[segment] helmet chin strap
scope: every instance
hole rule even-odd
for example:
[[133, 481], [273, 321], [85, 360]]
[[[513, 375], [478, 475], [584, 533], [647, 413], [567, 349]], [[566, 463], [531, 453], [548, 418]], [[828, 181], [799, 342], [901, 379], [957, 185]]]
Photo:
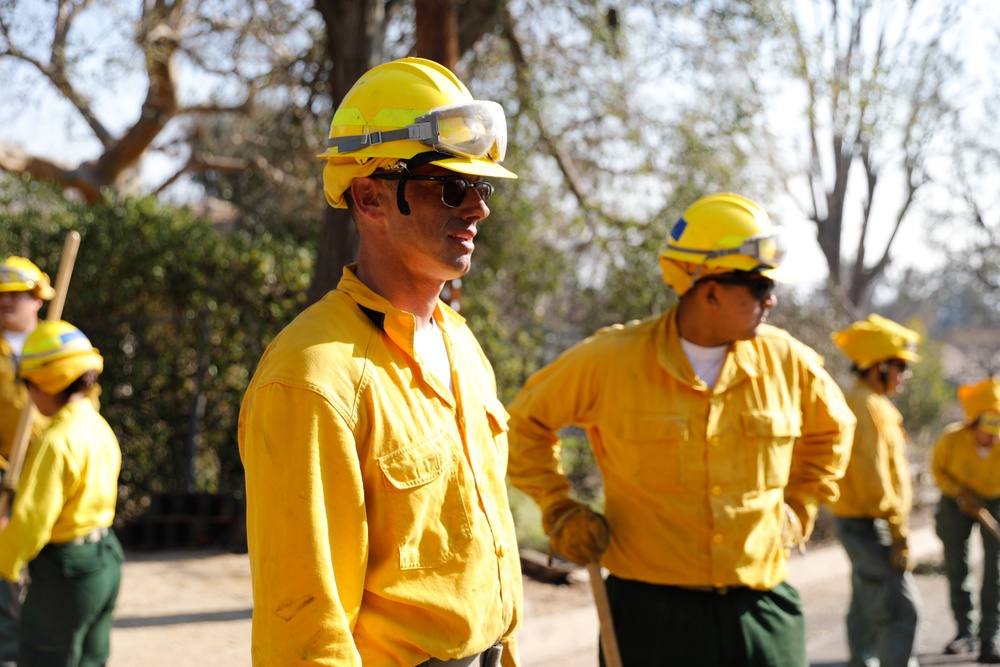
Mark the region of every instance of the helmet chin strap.
[[397, 206], [401, 214], [405, 216], [410, 216], [411, 210], [405, 197], [405, 187], [411, 175], [410, 170], [419, 168], [435, 161], [455, 157], [445, 153], [434, 151], [427, 151], [416, 155], [399, 163], [402, 172], [398, 182], [396, 196]]

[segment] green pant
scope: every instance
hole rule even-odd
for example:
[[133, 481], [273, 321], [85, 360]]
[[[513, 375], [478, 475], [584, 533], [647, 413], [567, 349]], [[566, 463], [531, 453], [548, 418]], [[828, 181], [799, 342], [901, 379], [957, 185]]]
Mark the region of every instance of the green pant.
[[918, 623], [918, 611], [921, 603], [919, 593], [910, 572], [897, 572], [889, 566], [889, 557], [891, 538], [887, 523], [883, 520], [867, 518], [836, 518], [835, 531], [851, 562], [853, 593], [847, 616], [847, 632], [850, 655], [849, 667], [862, 667], [868, 664], [878, 664], [882, 667], [898, 667], [917, 666], [917, 661], [913, 654]]
[[112, 614], [118, 594], [124, 557], [121, 546], [112, 531], [101, 542], [81, 545], [47, 546], [29, 564], [31, 583], [22, 608], [18, 667], [100, 667], [106, 664], [110, 651], [110, 633], [112, 625]]
[[18, 654], [19, 623], [21, 602], [25, 586], [23, 584], [11, 582], [6, 580], [0, 580], [0, 663], [16, 661]]
[[[980, 595], [981, 620], [977, 627], [972, 598], [972, 579], [969, 566], [969, 541], [973, 528], [978, 522], [960, 511], [954, 499], [947, 496], [942, 496], [936, 512], [936, 531], [943, 544], [946, 574], [949, 583], [951, 607], [960, 633], [978, 634], [983, 644], [994, 641], [1000, 624], [1000, 543], [981, 525], [980, 532], [984, 548], [983, 580]], [[993, 517], [1000, 516], [1000, 498], [982, 501]]]
[[611, 575], [606, 582], [618, 642], [624, 667], [670, 666], [697, 667], [806, 667], [805, 622], [798, 593], [792, 586], [784, 582], [768, 592], [736, 587], [724, 595], [622, 579]]

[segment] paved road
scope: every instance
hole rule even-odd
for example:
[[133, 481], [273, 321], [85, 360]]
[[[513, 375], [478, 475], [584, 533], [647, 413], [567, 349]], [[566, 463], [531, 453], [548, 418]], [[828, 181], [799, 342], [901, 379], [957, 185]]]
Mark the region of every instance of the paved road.
[[[248, 667], [251, 606], [247, 556], [206, 552], [173, 552], [128, 557], [122, 594], [112, 636], [112, 657], [109, 667], [200, 667]], [[849, 564], [839, 545], [814, 549], [790, 562], [790, 582], [800, 590], [808, 619], [808, 648], [812, 667], [834, 667], [847, 657], [843, 621], [850, 593]], [[527, 599], [525, 622], [519, 640], [523, 667], [596, 667], [597, 616], [592, 604], [576, 605], [553, 613], [550, 606], [534, 605]], [[941, 648], [955, 633], [948, 605], [945, 577], [931, 573], [917, 576], [924, 603], [918, 650], [921, 665], [975, 665], [974, 656], [957, 657], [940, 655]], [[939, 570], [940, 544], [930, 528], [920, 528], [912, 535], [911, 552], [921, 571]], [[981, 549], [974, 549], [974, 558], [981, 558]]]

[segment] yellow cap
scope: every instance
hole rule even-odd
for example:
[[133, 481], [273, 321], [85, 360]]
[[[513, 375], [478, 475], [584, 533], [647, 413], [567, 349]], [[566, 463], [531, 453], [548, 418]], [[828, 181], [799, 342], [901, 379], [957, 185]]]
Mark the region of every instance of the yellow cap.
[[0, 262], [0, 292], [28, 291], [33, 292], [36, 297], [46, 300], [52, 299], [56, 293], [51, 286], [49, 276], [43, 272], [32, 262], [25, 257], [11, 256]]
[[921, 361], [915, 347], [921, 338], [918, 333], [879, 315], [873, 313], [865, 320], [856, 322], [845, 329], [831, 334], [831, 339], [858, 368], [863, 370], [869, 368], [877, 363], [891, 359], [899, 359], [911, 362]]
[[[1000, 378], [992, 377], [981, 380], [975, 384], [960, 386], [957, 391], [958, 399], [970, 423], [975, 421], [986, 413], [1000, 414]], [[1000, 427], [997, 419], [987, 419], [986, 421], [994, 428]], [[984, 428], [985, 431], [990, 432], [990, 428]], [[1000, 433], [999, 429], [994, 435]]]
[[42, 321], [27, 337], [18, 371], [19, 377], [27, 380], [49, 395], [59, 394], [88, 370], [93, 370], [99, 373], [103, 370], [103, 359], [98, 350], [92, 346], [89, 340], [79, 329], [64, 321]]

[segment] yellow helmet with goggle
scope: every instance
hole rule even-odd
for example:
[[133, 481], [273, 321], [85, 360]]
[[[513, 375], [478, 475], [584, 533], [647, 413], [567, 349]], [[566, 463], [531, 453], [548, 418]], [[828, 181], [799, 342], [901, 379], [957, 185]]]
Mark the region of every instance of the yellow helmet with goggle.
[[751, 272], [777, 280], [776, 270], [784, 257], [784, 250], [766, 212], [752, 200], [733, 193], [719, 193], [700, 198], [688, 207], [672, 228], [668, 236], [666, 248], [660, 254], [659, 261], [664, 280], [682, 297], [699, 279], [734, 271]]
[[15, 256], [11, 256], [0, 262], [0, 292], [31, 292], [37, 297], [44, 300], [51, 300], [55, 295], [55, 291], [51, 286], [49, 276], [27, 258]]
[[99, 373], [103, 371], [103, 358], [82, 331], [66, 321], [43, 321], [26, 338], [17, 376], [27, 380], [49, 394], [56, 396], [87, 371], [93, 370]]
[[434, 164], [459, 173], [487, 177], [516, 178], [515, 174], [498, 164], [505, 158], [507, 135], [503, 108], [495, 102], [475, 100], [462, 82], [449, 70], [436, 62], [419, 58], [404, 58], [377, 66], [365, 73], [345, 95], [332, 120], [327, 150], [317, 157], [328, 160], [324, 175], [325, 192], [331, 207], [346, 208], [344, 194], [355, 178], [365, 177], [380, 169], [399, 168], [400, 162], [407, 169]]

